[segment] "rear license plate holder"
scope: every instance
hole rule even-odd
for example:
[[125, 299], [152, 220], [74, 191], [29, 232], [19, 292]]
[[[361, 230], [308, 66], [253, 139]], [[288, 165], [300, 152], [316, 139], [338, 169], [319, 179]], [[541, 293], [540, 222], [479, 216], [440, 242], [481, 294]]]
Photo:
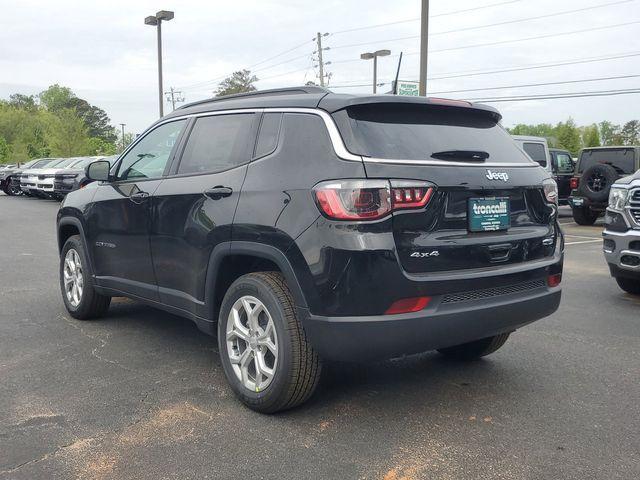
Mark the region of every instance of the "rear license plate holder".
[[467, 214], [468, 220], [468, 230], [471, 232], [485, 232], [507, 230], [510, 226], [510, 201], [508, 197], [486, 197], [484, 198], [470, 198], [468, 202], [468, 210]]

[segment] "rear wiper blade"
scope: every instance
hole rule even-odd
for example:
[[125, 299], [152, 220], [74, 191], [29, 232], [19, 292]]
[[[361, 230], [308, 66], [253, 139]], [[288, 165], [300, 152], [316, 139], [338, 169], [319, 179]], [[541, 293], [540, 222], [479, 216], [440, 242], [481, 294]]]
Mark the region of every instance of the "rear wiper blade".
[[456, 160], [479, 161], [483, 161], [489, 158], [490, 154], [484, 151], [464, 150], [450, 150], [448, 151], [444, 151], [432, 153], [431, 156], [433, 158], [445, 160]]

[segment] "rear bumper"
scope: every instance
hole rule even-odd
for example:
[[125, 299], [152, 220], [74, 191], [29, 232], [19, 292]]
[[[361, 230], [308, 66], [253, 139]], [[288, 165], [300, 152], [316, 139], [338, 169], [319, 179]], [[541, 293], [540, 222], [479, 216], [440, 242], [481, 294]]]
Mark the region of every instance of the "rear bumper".
[[567, 198], [567, 203], [573, 208], [588, 208], [594, 211], [600, 212], [604, 212], [608, 206], [608, 202], [592, 202], [589, 198], [580, 196], [573, 194]]
[[367, 361], [389, 358], [457, 345], [494, 335], [512, 331], [522, 326], [549, 315], [557, 310], [561, 297], [561, 287], [550, 288], [545, 286], [521, 292], [501, 295], [489, 299], [469, 300], [446, 304], [442, 301], [444, 297], [434, 298], [426, 309], [410, 314], [343, 317], [329, 317], [312, 315], [306, 309], [299, 309], [306, 334], [314, 347], [324, 359], [342, 361]]

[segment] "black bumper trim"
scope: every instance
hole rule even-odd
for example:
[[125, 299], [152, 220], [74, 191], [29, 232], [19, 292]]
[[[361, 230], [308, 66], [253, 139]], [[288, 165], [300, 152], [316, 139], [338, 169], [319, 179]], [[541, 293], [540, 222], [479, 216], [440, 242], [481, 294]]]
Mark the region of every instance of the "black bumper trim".
[[364, 361], [379, 360], [428, 351], [469, 342], [501, 333], [509, 332], [534, 321], [548, 316], [557, 310], [561, 297], [561, 288], [544, 288], [533, 291], [498, 297], [488, 301], [466, 302], [444, 306], [438, 300], [421, 312], [396, 315], [337, 317], [312, 316], [307, 309], [298, 308], [298, 312], [309, 340], [323, 359], [339, 361]]

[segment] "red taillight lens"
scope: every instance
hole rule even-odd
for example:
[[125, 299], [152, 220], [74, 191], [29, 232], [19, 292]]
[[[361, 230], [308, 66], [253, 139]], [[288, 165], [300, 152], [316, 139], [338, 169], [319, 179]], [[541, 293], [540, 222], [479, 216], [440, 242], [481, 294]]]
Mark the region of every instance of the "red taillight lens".
[[570, 188], [574, 190], [578, 188], [579, 186], [579, 177], [572, 177], [570, 180]]
[[555, 274], [547, 277], [547, 283], [549, 287], [556, 287], [560, 285], [562, 277], [562, 274]]
[[374, 220], [382, 218], [397, 209], [421, 208], [427, 205], [433, 193], [433, 187], [424, 182], [394, 181], [390, 182], [386, 180], [338, 180], [319, 183], [314, 190], [316, 201], [322, 213], [331, 219], [344, 220]]
[[427, 307], [432, 297], [424, 296], [426, 297], [416, 297], [403, 299], [395, 301], [386, 311], [385, 314], [397, 314], [415, 312], [422, 310]]

